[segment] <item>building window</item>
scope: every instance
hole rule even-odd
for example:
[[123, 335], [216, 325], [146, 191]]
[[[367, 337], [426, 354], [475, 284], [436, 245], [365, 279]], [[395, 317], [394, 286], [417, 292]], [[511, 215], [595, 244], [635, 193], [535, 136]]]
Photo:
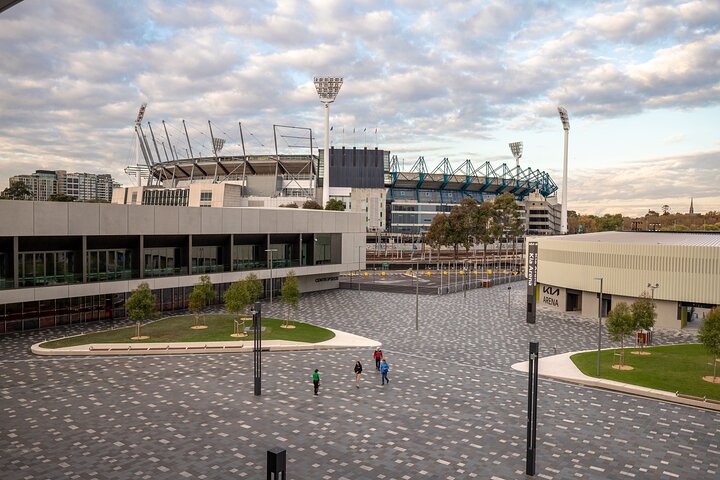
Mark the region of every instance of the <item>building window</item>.
[[134, 204], [137, 202], [137, 192], [133, 192], [131, 195], [131, 203]]

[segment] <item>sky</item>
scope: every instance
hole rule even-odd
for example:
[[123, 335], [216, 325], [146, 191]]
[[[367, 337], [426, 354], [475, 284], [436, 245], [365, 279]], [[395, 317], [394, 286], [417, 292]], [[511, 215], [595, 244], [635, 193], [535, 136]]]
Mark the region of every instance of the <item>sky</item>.
[[[468, 158], [478, 167], [484, 163], [514, 165], [508, 142], [524, 142], [521, 166], [548, 172], [558, 185], [562, 184], [563, 132], [556, 106], [565, 106], [570, 116], [568, 208], [586, 214], [620, 213], [638, 216], [667, 204], [673, 212], [687, 212], [692, 196], [696, 212], [720, 211], [720, 0], [679, 2], [646, 0], [623, 2], [564, 1], [294, 0], [268, 1], [72, 0], [26, 0], [0, 14], [0, 188], [6, 187], [10, 176], [46, 169], [112, 174], [122, 184], [133, 183], [122, 169], [136, 163], [134, 123], [140, 104], [147, 103], [143, 129], [149, 121], [160, 145], [171, 144], [185, 157], [184, 119], [194, 153], [211, 154], [208, 120], [212, 122], [213, 134], [226, 140], [223, 153], [240, 152], [240, 122], [248, 154], [274, 153], [273, 124], [311, 128], [314, 145], [322, 144], [324, 113], [313, 84], [313, 76], [343, 76], [344, 84], [331, 108], [332, 144], [387, 149], [409, 168], [422, 155], [431, 169], [446, 157], [456, 166]], [[309, 152], [306, 131], [280, 128], [278, 142], [279, 153]]]

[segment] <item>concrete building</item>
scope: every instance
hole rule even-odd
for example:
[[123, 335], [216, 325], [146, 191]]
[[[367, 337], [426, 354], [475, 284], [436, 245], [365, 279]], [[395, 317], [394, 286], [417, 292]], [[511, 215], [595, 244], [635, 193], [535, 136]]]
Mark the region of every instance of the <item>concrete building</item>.
[[654, 297], [657, 311], [656, 328], [682, 329], [695, 314], [720, 305], [720, 233], [654, 232], [601, 232], [576, 235], [531, 237], [528, 241], [538, 241], [538, 303], [558, 311], [573, 311], [583, 316], [597, 318], [599, 311], [600, 278], [603, 278], [603, 317], [619, 302], [631, 303], [644, 292]]
[[[189, 294], [201, 275], [208, 274], [216, 289], [215, 302], [221, 302], [223, 292], [232, 283], [252, 272], [264, 282], [266, 292], [279, 292], [284, 277], [291, 270], [295, 271], [302, 292], [338, 288], [340, 272], [364, 267], [365, 227], [361, 213], [271, 208], [197, 208], [189, 207], [17, 201], [0, 201], [0, 333], [28, 330], [84, 321], [125, 317], [124, 304], [128, 294], [142, 282], [147, 282], [157, 298], [159, 311], [186, 309]], [[268, 250], [273, 250], [271, 263]]]
[[33, 195], [33, 200], [40, 201], [46, 201], [52, 195], [62, 194], [70, 196], [79, 201], [98, 200], [111, 201], [113, 188], [119, 186], [109, 174], [72, 173], [62, 170], [55, 171], [49, 170], [38, 170], [34, 173], [29, 175], [20, 175], [9, 178], [9, 183], [23, 182], [30, 189]]

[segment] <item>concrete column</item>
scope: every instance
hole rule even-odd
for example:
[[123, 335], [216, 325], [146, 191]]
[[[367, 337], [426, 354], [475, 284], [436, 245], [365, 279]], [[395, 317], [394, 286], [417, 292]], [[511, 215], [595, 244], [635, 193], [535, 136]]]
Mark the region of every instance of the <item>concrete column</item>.
[[140, 235], [138, 243], [139, 245], [138, 251], [139, 253], [139, 258], [137, 262], [138, 267], [139, 271], [139, 278], [142, 279], [144, 278], [145, 261], [144, 254], [144, 235]]
[[13, 284], [14, 288], [19, 288], [19, 239], [16, 235], [13, 238], [13, 245], [12, 250], [13, 258], [12, 262], [13, 268]]
[[81, 242], [81, 254], [82, 276], [82, 283], [87, 283], [87, 276], [88, 278], [87, 272], [88, 268], [87, 261], [87, 236], [83, 235]]

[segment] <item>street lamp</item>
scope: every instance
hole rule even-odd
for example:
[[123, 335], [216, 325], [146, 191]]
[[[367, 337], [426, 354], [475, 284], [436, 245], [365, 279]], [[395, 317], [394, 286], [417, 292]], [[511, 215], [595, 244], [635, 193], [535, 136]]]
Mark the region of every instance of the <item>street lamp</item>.
[[649, 284], [648, 282], [647, 287], [651, 289], [651, 297], [654, 304], [654, 295], [655, 289], [659, 287], [660, 286], [659, 283], [655, 283], [653, 286], [650, 282]]
[[569, 123], [569, 119], [567, 111], [564, 107], [559, 106], [558, 110], [564, 131], [564, 150], [563, 173], [562, 201], [561, 212], [561, 234], [567, 234], [567, 180], [568, 158]]
[[508, 321], [510, 318], [511, 300], [511, 288], [512, 288], [509, 284], [507, 288], [508, 292]]
[[273, 294], [273, 252], [277, 252], [279, 250], [275, 249], [267, 249], [264, 251], [269, 253], [270, 261], [270, 306], [272, 306]]
[[598, 315], [598, 342], [597, 361], [596, 376], [600, 377], [600, 366], [601, 344], [601, 326], [603, 298], [603, 277], [595, 277], [594, 280], [599, 280], [600, 284], [599, 304]]
[[343, 77], [314, 77], [314, 83], [321, 102], [324, 104], [325, 116], [324, 162], [323, 179], [323, 200], [322, 204], [324, 207], [329, 199], [330, 179], [330, 172], [329, 145], [330, 141], [329, 110], [329, 104], [335, 101], [337, 95], [342, 85], [343, 81]]
[[514, 157], [516, 161], [516, 178], [519, 177], [520, 167], [520, 158], [522, 157], [523, 147], [523, 142], [511, 142], [509, 146]]

